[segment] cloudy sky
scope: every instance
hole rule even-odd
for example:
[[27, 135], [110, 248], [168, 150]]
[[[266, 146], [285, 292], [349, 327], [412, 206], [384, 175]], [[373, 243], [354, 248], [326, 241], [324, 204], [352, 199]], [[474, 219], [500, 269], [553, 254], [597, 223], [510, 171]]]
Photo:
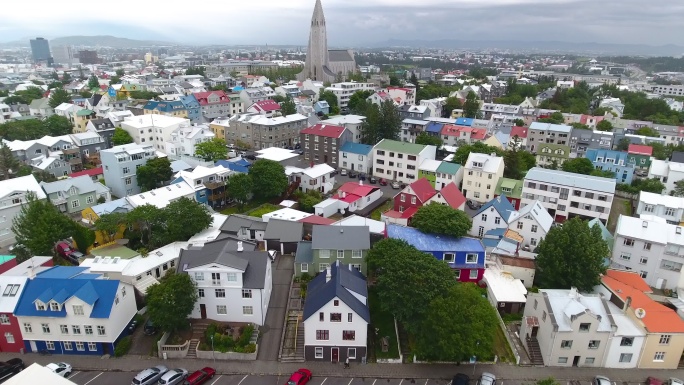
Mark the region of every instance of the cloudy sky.
[[[680, 0], [322, 0], [328, 26], [329, 44], [335, 46], [362, 46], [391, 39], [430, 40], [448, 39], [467, 40], [555, 40], [572, 42], [639, 43], [655, 45], [682, 43], [684, 35], [684, 1]], [[112, 2], [88, 2], [69, 0], [29, 0], [13, 2], [0, 13], [0, 41], [10, 41], [36, 36], [51, 38], [70, 35], [109, 35], [139, 39], [152, 39], [195, 44], [282, 44], [305, 45], [308, 37], [308, 26], [315, 0], [207, 0], [194, 3], [190, 1], [120, 0]]]

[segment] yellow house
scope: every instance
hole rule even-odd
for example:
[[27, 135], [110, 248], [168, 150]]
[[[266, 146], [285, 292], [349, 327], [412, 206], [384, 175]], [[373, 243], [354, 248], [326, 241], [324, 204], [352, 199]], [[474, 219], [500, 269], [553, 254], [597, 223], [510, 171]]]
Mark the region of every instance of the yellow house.
[[646, 293], [652, 293], [651, 289], [637, 272], [628, 271], [608, 270], [602, 278], [602, 283], [610, 297], [609, 301], [623, 309], [626, 316], [638, 327], [644, 331], [645, 337], [637, 360], [637, 367], [644, 369], [677, 369], [684, 349], [684, 320], [673, 310], [651, 299]]
[[150, 100], [146, 104], [143, 109], [145, 115], [154, 114], [164, 115], [174, 117], [184, 118], [188, 118], [188, 111], [184, 104], [180, 101], [159, 101]]
[[[84, 209], [81, 213], [83, 222], [93, 225], [102, 215], [119, 212], [122, 213], [126, 213], [133, 209], [132, 205], [124, 198], [100, 204]], [[116, 239], [122, 239], [124, 235], [125, 227], [123, 224], [111, 240], [107, 234], [96, 231], [96, 242], [101, 245]]]
[[97, 117], [94, 111], [87, 109], [84, 109], [77, 111], [75, 115], [74, 126], [73, 133], [82, 133], [86, 131], [86, 127], [89, 121]]
[[117, 98], [126, 98], [130, 97], [130, 93], [134, 91], [143, 91], [146, 89], [142, 86], [137, 84], [122, 84], [120, 88], [116, 90], [117, 94]]
[[228, 119], [222, 120], [216, 119], [212, 122], [211, 122], [209, 126], [215, 135], [216, 138], [220, 138], [226, 140], [228, 143], [228, 140], [226, 136], [226, 129], [230, 127]]

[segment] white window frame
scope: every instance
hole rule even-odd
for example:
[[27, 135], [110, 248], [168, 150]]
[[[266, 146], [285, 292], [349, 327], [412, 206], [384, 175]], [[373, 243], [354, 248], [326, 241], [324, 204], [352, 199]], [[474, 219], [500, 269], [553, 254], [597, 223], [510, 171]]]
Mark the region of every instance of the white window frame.
[[315, 358], [318, 359], [322, 359], [324, 358], [324, 354], [323, 347], [315, 347]]
[[[444, 253], [443, 256], [443, 261], [449, 263], [454, 263], [455, 261], [455, 253]], [[447, 257], [450, 256], [450, 258]]]
[[216, 307], [216, 311], [218, 315], [227, 315], [227, 306], [225, 305], [217, 305]]
[[245, 315], [253, 315], [254, 313], [253, 306], [243, 306], [242, 309], [242, 314]]
[[[465, 263], [468, 264], [477, 264], [479, 260], [479, 255], [476, 253], [468, 253], [466, 254]], [[469, 261], [469, 258], [474, 256], [475, 260], [473, 261]]]

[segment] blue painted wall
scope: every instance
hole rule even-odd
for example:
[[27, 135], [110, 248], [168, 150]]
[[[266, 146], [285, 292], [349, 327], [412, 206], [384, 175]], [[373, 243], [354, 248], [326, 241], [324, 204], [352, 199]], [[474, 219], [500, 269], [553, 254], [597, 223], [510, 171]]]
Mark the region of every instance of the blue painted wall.
[[[612, 150], [596, 149], [588, 149], [585, 155], [585, 157], [591, 161], [595, 168], [606, 171], [611, 171], [615, 173], [615, 179], [617, 183], [622, 183], [631, 184], [635, 170], [635, 165], [629, 162], [629, 154], [626, 152]], [[607, 162], [606, 159], [614, 159], [614, 161]]]

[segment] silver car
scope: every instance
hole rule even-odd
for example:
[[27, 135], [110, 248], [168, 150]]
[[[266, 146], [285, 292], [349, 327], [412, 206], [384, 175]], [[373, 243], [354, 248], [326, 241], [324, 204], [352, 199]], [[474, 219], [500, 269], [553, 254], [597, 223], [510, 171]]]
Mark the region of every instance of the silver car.
[[161, 377], [167, 372], [168, 372], [168, 368], [162, 365], [159, 365], [142, 371], [135, 376], [132, 382], [132, 385], [152, 385], [158, 382]]
[[483, 372], [480, 381], [480, 385], [495, 385], [496, 381], [496, 377], [492, 374], [487, 372]]
[[592, 384], [593, 385], [610, 385], [612, 384], [610, 380], [607, 377], [603, 376], [595, 376], [593, 381]]
[[188, 375], [188, 370], [181, 368], [177, 368], [167, 372], [160, 378], [159, 383], [161, 385], [175, 385], [180, 383], [186, 379]]

